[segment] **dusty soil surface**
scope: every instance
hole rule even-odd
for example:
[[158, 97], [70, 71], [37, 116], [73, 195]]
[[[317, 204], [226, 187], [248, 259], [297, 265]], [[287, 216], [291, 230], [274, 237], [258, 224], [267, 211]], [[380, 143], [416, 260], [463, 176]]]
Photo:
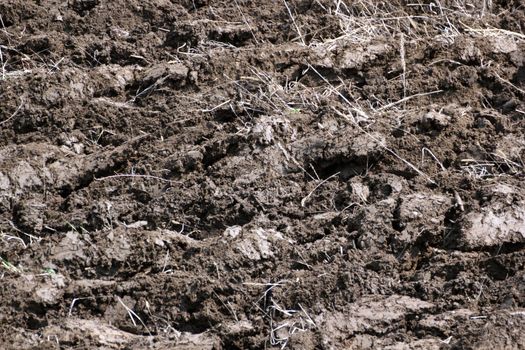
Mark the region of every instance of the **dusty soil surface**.
[[276, 1], [142, 0], [2, 0], [0, 4], [0, 344], [2, 349], [505, 349], [524, 348], [525, 340], [525, 83], [525, 2], [520, 0], [412, 2], [301, 0]]

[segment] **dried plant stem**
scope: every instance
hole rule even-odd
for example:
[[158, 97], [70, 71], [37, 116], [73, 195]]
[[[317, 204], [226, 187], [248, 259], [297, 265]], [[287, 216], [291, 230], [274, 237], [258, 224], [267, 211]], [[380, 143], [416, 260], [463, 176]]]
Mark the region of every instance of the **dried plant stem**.
[[291, 19], [293, 24], [295, 27], [302, 44], [305, 45], [306, 45], [300, 30], [297, 24], [289, 6], [286, 0], [283, 0], [285, 6]]
[[400, 33], [400, 59], [402, 71], [401, 78], [402, 79], [403, 95], [404, 99], [406, 96], [406, 92], [407, 88], [406, 81], [406, 65], [405, 54], [406, 56], [405, 47], [405, 37], [403, 33]]

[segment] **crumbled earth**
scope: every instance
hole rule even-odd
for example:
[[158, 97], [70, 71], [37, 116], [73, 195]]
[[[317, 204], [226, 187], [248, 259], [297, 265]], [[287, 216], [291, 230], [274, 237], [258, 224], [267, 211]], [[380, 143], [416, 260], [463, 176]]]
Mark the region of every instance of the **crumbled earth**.
[[525, 348], [525, 62], [525, 2], [520, 0], [412, 2], [301, 0], [270, 1], [146, 0], [2, 0], [0, 8], [0, 345], [2, 349], [507, 349]]

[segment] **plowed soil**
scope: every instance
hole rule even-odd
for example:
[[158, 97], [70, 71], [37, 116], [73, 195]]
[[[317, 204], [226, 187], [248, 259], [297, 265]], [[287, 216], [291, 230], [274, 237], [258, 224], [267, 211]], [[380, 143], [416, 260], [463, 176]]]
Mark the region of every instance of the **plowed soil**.
[[521, 0], [408, 2], [303, 0], [270, 1], [152, 0], [1, 0], [0, 9], [0, 348], [7, 349], [525, 349], [525, 2]]

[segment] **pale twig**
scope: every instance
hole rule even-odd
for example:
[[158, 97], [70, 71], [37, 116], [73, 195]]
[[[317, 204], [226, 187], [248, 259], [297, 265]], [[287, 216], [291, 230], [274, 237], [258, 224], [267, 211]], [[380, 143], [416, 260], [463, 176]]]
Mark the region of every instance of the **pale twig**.
[[301, 200], [301, 206], [304, 207], [306, 203], [306, 202], [312, 195], [315, 191], [325, 183], [331, 179], [335, 177], [341, 173], [339, 172], [336, 173], [330, 176], [322, 181], [306, 196]]
[[502, 34], [519, 38], [520, 39], [525, 40], [525, 34], [520, 33], [507, 30], [499, 28], [495, 28], [479, 29], [471, 28], [460, 22], [462, 24], [463, 24], [468, 32], [479, 33], [487, 35], [488, 34]]
[[144, 95], [148, 95], [154, 91], [159, 86], [165, 82], [170, 76], [169, 74], [159, 78], [152, 84], [141, 91], [137, 91], [137, 93], [131, 101], [131, 102], [135, 102], [138, 98], [144, 96]]
[[2, 48], [0, 44], [0, 63], [2, 67], [2, 80], [6, 80], [5, 79], [6, 74], [5, 73], [6, 69], [5, 69], [7, 62], [4, 62], [3, 54], [2, 52]]
[[68, 314], [68, 317], [71, 317], [75, 303], [79, 300], [90, 299], [94, 299], [94, 297], [86, 297], [82, 298], [73, 298], [72, 302], [71, 302]]
[[377, 109], [377, 111], [381, 111], [385, 110], [402, 103], [417, 97], [421, 97], [435, 94], [443, 92], [443, 90], [435, 90], [435, 91], [420, 93], [405, 97], [397, 101], [388, 104], [381, 107]]
[[238, 323], [239, 321], [239, 319], [237, 315], [233, 309], [228, 301], [226, 302], [229, 304], [224, 303], [224, 302], [214, 290], [213, 292], [212, 292], [215, 296], [221, 303], [231, 314]]
[[302, 171], [308, 176], [309, 176], [311, 180], [316, 180], [310, 173], [306, 171], [306, 169], [302, 166], [300, 164], [293, 156], [289, 154], [286, 150], [281, 144], [279, 141], [277, 144], [278, 148], [280, 148], [284, 155], [286, 159], [286, 160], [290, 160]]
[[450, 343], [453, 338], [454, 337], [450, 336], [449, 337], [443, 340], [439, 340], [443, 343], [446, 344], [450, 344]]
[[272, 300], [271, 300], [273, 305], [271, 306], [273, 309], [278, 311], [286, 316], [292, 316], [299, 311], [295, 310], [289, 310], [282, 307], [272, 298]]
[[317, 179], [318, 180], [320, 181], [321, 179], [318, 174], [313, 165], [310, 163], [309, 165]]
[[205, 112], [212, 112], [221, 107], [231, 102], [231, 99], [229, 99], [225, 101], [216, 106], [211, 108], [212, 109], [203, 109], [200, 111]]
[[474, 159], [462, 159], [461, 162], [467, 165], [461, 165], [460, 168], [466, 171], [468, 174], [477, 178], [482, 178], [487, 177], [494, 176], [494, 172], [492, 170], [495, 165], [496, 164], [487, 162], [481, 163]]
[[167, 273], [172, 272], [171, 268], [170, 270], [166, 270], [167, 265], [169, 260], [169, 250], [166, 251], [166, 256], [165, 256], [163, 268], [161, 272], [162, 273]]
[[495, 76], [502, 82], [510, 86], [518, 91], [522, 94], [525, 95], [525, 90], [522, 89], [518, 87], [508, 80], [507, 80], [503, 78], [497, 73], [495, 71]]
[[[379, 140], [360, 126], [358, 122], [351, 118], [334, 107], [331, 108], [338, 114], [354, 125], [357, 129], [363, 133], [368, 137], [375, 142], [385, 150], [401, 161], [412, 169], [418, 174], [424, 176], [430, 183], [435, 184], [435, 181], [433, 180], [426, 174], [420, 170], [415, 166], [400, 156], [394, 151], [386, 146], [383, 141]], [[330, 88], [334, 91], [349, 105], [350, 109], [354, 111], [361, 116], [366, 120], [370, 119], [366, 113], [360, 109], [353, 106], [347, 98], [343, 96], [340, 92], [336, 90], [328, 80], [316, 70], [313, 66], [309, 65], [309, 66], [321, 79], [327, 83]]]
[[166, 179], [156, 176], [151, 175], [131, 174], [114, 174], [116, 175], [111, 175], [99, 178], [96, 178], [95, 181], [100, 181], [117, 178], [139, 178], [152, 179], [170, 183], [177, 183], [177, 181]]
[[0, 13], [0, 23], [4, 32], [6, 35], [8, 39], [11, 35], [7, 30], [5, 25], [3, 19], [2, 15]]
[[150, 336], [152, 335], [149, 329], [142, 320], [134, 311], [124, 304], [120, 297], [117, 297], [117, 299], [121, 305], [125, 308], [129, 315], [131, 320], [135, 327], [137, 326], [137, 323], [135, 322], [135, 318], [141, 323], [148, 332]]
[[426, 152], [435, 160], [442, 170], [442, 171], [446, 171], [446, 169], [443, 165], [433, 153], [431, 150], [425, 147], [423, 147], [422, 150], [422, 159], [421, 163], [423, 164], [424, 160], [425, 151]]
[[268, 287], [263, 294], [264, 295], [256, 301], [258, 302], [267, 297], [267, 294], [273, 289], [277, 287], [287, 285], [285, 284], [289, 282], [288, 280], [282, 280], [275, 283], [260, 283], [244, 282], [243, 285], [256, 286], [263, 286]]
[[302, 44], [305, 45], [306, 45], [300, 30], [297, 24], [289, 6], [286, 0], [283, 0], [285, 6], [291, 19], [293, 24], [295, 27]]
[[469, 318], [470, 320], [474, 320], [487, 319], [487, 316], [480, 315], [478, 316], [470, 316]]
[[420, 170], [414, 165], [405, 159], [400, 156], [394, 151], [386, 146], [384, 142], [375, 137], [362, 128], [358, 123], [350, 118], [345, 114], [338, 110], [334, 106], [332, 108], [336, 113], [344, 118], [355, 126], [368, 136], [372, 140], [375, 142], [385, 150], [399, 160], [416, 172], [418, 174], [426, 178], [431, 184], [436, 184], [434, 180], [433, 180], [426, 174]]
[[0, 122], [0, 125], [2, 125], [6, 123], [10, 120], [14, 118], [18, 113], [22, 107], [24, 103], [23, 98], [21, 102], [21, 103], [12, 115], [6, 119]]
[[6, 241], [14, 240], [18, 241], [22, 244], [24, 248], [27, 248], [27, 246], [25, 242], [20, 237], [8, 235], [4, 234], [3, 237]]
[[350, 101], [340, 92], [322, 75], [310, 64], [308, 64], [308, 69], [312, 69], [326, 84], [330, 87], [331, 91], [335, 92], [344, 102], [351, 106], [352, 105]]
[[455, 189], [454, 191], [454, 196], [455, 204], [459, 209], [460, 211], [464, 212], [465, 210], [464, 203], [458, 192]]
[[[299, 304], [301, 310], [305, 317], [301, 316], [292, 321], [278, 324], [274, 327], [273, 312], [270, 312], [269, 318], [270, 324], [270, 343], [273, 345], [281, 345], [281, 349], [285, 348], [291, 336], [298, 332], [304, 332], [317, 327], [315, 323], [302, 306]], [[297, 314], [300, 315], [299, 310], [288, 310], [281, 307], [272, 299], [272, 305], [270, 308], [281, 313], [287, 317], [291, 317]], [[277, 332], [282, 329], [286, 331], [286, 333], [281, 332]]]
[[483, 289], [485, 285], [485, 284], [488, 279], [487, 277], [483, 277], [483, 279], [482, 279], [479, 292], [475, 299], [476, 301], [480, 301], [479, 300], [483, 293]]
[[507, 167], [515, 172], [519, 171], [517, 170], [524, 167], [523, 166], [523, 165], [513, 161], [506, 156], [502, 151], [498, 151], [490, 154], [495, 157], [501, 158]]
[[57, 62], [53, 62], [53, 66], [52, 64], [51, 69], [48, 70], [48, 73], [52, 73], [53, 71], [53, 69], [57, 71], [60, 70], [59, 65], [65, 58], [66, 57], [64, 57], [60, 58]]
[[259, 43], [252, 28], [246, 18], [237, 1], [238, 0], [234, 0], [235, 3], [237, 8], [241, 15], [245, 24], [247, 25], [249, 30], [252, 35], [252, 36], [257, 44]]
[[27, 233], [23, 231], [16, 227], [14, 223], [13, 222], [9, 220], [8, 222], [13, 229], [18, 232], [28, 237], [31, 245], [33, 243], [33, 239], [37, 241], [38, 242], [40, 242], [41, 238], [35, 236]]
[[401, 77], [402, 81], [403, 93], [403, 97], [406, 97], [406, 92], [407, 88], [406, 81], [406, 66], [405, 53], [406, 55], [405, 48], [405, 37], [403, 33], [400, 33], [400, 57], [402, 72]]
[[317, 327], [316, 323], [313, 320], [303, 307], [299, 302], [298, 305], [301, 309], [303, 313], [307, 316], [308, 321], [315, 327]]

